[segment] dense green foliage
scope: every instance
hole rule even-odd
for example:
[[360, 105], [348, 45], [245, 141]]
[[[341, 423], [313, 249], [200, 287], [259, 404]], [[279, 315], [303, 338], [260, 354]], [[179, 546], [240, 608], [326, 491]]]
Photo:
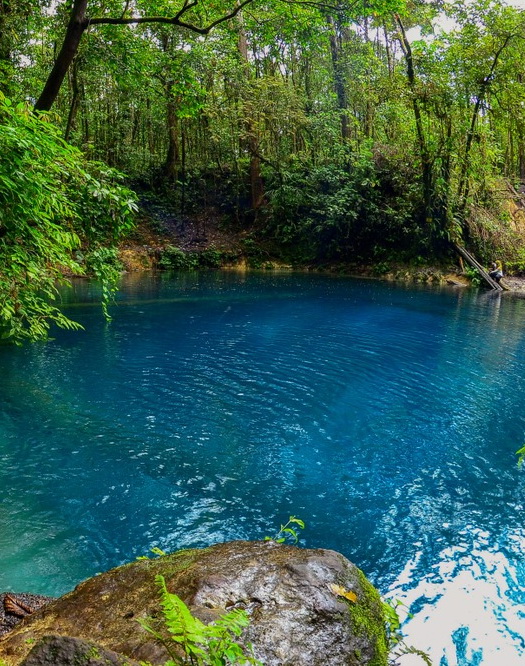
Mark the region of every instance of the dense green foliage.
[[[129, 225], [130, 194], [118, 189], [116, 175], [101, 164], [124, 171], [138, 187], [158, 190], [175, 205], [181, 217], [206, 209], [224, 222], [251, 229], [250, 243], [264, 242], [299, 262], [374, 261], [442, 256], [450, 250], [450, 241], [467, 243], [484, 260], [499, 252], [515, 268], [525, 267], [522, 245], [525, 178], [525, 13], [498, 0], [441, 3], [416, 0], [376, 0], [360, 3], [333, 3], [272, 0], [189, 2], [182, 0], [75, 0], [68, 2], [13, 0], [0, 3], [0, 90], [13, 100], [13, 108], [2, 102], [2, 196], [5, 204], [0, 272], [3, 286], [2, 311], [4, 336], [42, 338], [50, 320], [69, 325], [49, 302], [60, 267], [115, 275], [114, 251], [106, 250]], [[37, 120], [24, 105], [28, 102], [57, 114]], [[198, 260], [174, 251], [165, 261], [173, 266]]]
[[[141, 184], [160, 186], [179, 203], [181, 214], [209, 205], [246, 224], [256, 218], [278, 241], [302, 248], [303, 259], [371, 258], [401, 250], [404, 254], [441, 252], [449, 239], [479, 240], [478, 209], [488, 210], [490, 219], [501, 219], [502, 209], [494, 194], [505, 178], [518, 189], [525, 172], [523, 85], [523, 13], [498, 1], [427, 3], [398, 0], [334, 4], [250, 0], [239, 14], [204, 34], [202, 29], [232, 12], [236, 5], [225, 0], [208, 5], [167, 0], [145, 0], [135, 3], [77, 0], [73, 5], [86, 13], [85, 29], [55, 103], [66, 137], [92, 157], [122, 169]], [[12, 91], [29, 91], [37, 100], [52, 65], [54, 44], [63, 42], [70, 4], [59, 3], [53, 12], [35, 12], [26, 28], [23, 1], [17, 25], [17, 12], [9, 14], [10, 25], [18, 26], [8, 60], [12, 66], [22, 55], [30, 60], [8, 82]], [[161, 23], [157, 17], [180, 17], [178, 26]], [[488, 255], [494, 248], [482, 242], [479, 249]], [[504, 232], [495, 241], [505, 243]]]
[[3, 340], [14, 341], [45, 339], [51, 322], [66, 328], [79, 328], [77, 324], [63, 315], [56, 305], [58, 282], [65, 282], [64, 274], [85, 274], [88, 269], [102, 279], [105, 291], [105, 305], [116, 276], [114, 251], [110, 247], [132, 223], [130, 214], [135, 205], [132, 193], [118, 184], [119, 175], [101, 164], [87, 162], [78, 150], [68, 145], [59, 137], [57, 128], [48, 118], [38, 119], [23, 102], [14, 107], [0, 92], [0, 332]]
[[359, 153], [348, 150], [345, 159], [288, 172], [268, 193], [271, 204], [271, 216], [268, 222], [268, 231], [276, 234], [282, 242], [301, 258], [309, 260], [344, 260], [355, 256], [382, 257], [394, 251], [398, 257], [403, 253], [410, 257], [419, 252], [428, 240], [423, 229], [415, 222], [417, 194], [411, 194], [407, 169], [401, 164], [389, 163], [388, 168], [376, 162], [372, 153], [363, 147]]

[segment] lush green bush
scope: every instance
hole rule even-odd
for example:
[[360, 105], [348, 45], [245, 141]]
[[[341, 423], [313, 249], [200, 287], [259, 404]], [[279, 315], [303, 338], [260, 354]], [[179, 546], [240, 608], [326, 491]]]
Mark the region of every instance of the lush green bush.
[[222, 251], [211, 248], [198, 253], [199, 268], [207, 268], [216, 269], [221, 267], [225, 259], [224, 254]]
[[135, 209], [135, 195], [120, 184], [121, 175], [101, 164], [87, 161], [81, 152], [64, 142], [49, 117], [37, 117], [24, 103], [14, 106], [0, 93], [0, 337], [11, 342], [46, 339], [51, 323], [66, 328], [79, 328], [78, 324], [67, 318], [56, 305], [58, 294], [57, 285], [69, 283], [64, 275], [85, 274], [89, 268], [102, 280], [106, 314], [108, 299], [119, 273], [112, 248], [118, 239], [132, 227], [132, 214]]
[[200, 251], [185, 251], [174, 246], [167, 246], [162, 252], [158, 265], [161, 269], [184, 270], [182, 271], [205, 269], [218, 269], [226, 263], [234, 261], [240, 257], [239, 253], [234, 251], [225, 251], [212, 248]]
[[161, 258], [158, 263], [159, 267], [163, 269], [184, 270], [195, 270], [198, 266], [198, 261], [195, 253], [190, 252], [186, 252], [174, 246], [167, 246], [162, 252]]
[[[401, 174], [397, 178], [395, 165], [380, 160], [365, 148], [355, 153], [347, 151], [332, 162], [318, 165], [298, 165], [281, 174], [279, 179], [274, 178], [268, 193], [270, 201], [270, 229], [276, 239], [294, 249], [300, 260], [340, 260], [349, 261], [369, 258], [378, 259], [390, 252], [410, 251], [424, 240], [424, 235], [417, 224], [419, 197], [410, 192], [416, 190], [416, 185], [401, 181]], [[409, 174], [414, 182], [414, 174]]]

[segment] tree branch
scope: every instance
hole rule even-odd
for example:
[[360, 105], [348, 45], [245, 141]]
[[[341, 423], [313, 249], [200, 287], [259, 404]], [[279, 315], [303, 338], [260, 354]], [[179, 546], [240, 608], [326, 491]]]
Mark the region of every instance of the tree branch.
[[128, 10], [129, 8], [130, 0], [126, 0], [126, 3], [121, 15], [121, 18], [123, 18]]
[[231, 12], [217, 19], [206, 26], [203, 27], [181, 20], [181, 18], [188, 10], [197, 5], [198, 0], [185, 0], [182, 8], [175, 16], [171, 17], [147, 16], [142, 17], [118, 18], [105, 17], [86, 19], [86, 27], [94, 25], [126, 25], [152, 23], [172, 25], [176, 25], [202, 35], [207, 35], [214, 27], [235, 17], [243, 8], [255, 0], [244, 0], [237, 5]]
[[357, 0], [349, 5], [350, 4], [345, 4], [333, 5], [326, 2], [321, 1], [317, 2], [313, 0], [281, 0], [284, 4], [304, 6], [311, 7], [322, 10], [327, 11], [332, 11], [338, 13], [348, 11], [353, 8], [359, 4], [360, 0]]
[[184, 0], [184, 3], [180, 11], [176, 14], [175, 19], [179, 19], [183, 14], [191, 8], [197, 5], [198, 0], [193, 0], [193, 3], [188, 0]]

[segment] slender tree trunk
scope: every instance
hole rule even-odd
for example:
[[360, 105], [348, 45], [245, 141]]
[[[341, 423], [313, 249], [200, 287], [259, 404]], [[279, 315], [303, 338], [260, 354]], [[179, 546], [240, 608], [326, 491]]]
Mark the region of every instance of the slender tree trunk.
[[[244, 99], [244, 126], [246, 137], [244, 142], [250, 155], [250, 160], [249, 171], [251, 191], [251, 207], [257, 213], [264, 201], [264, 185], [261, 170], [261, 162], [257, 135], [251, 115], [252, 113]], [[248, 81], [251, 77], [251, 73], [248, 55], [248, 44], [241, 13], [237, 14], [238, 32], [238, 49]], [[241, 95], [245, 97], [246, 93], [244, 90]]]
[[78, 63], [75, 61], [71, 69], [70, 81], [71, 85], [72, 93], [71, 103], [64, 135], [64, 140], [69, 142], [70, 134], [75, 124], [80, 98], [80, 94], [78, 80]]
[[164, 168], [165, 174], [168, 180], [174, 183], [177, 181], [178, 173], [180, 162], [180, 152], [179, 139], [177, 109], [176, 102], [173, 96], [171, 81], [167, 85], [167, 104], [166, 115], [168, 134], [168, 148]]
[[181, 214], [184, 214], [185, 210], [186, 188], [186, 135], [183, 124], [181, 127], [181, 179], [182, 183], [181, 188]]
[[470, 155], [475, 133], [476, 126], [480, 111], [496, 69], [499, 58], [513, 36], [508, 34], [503, 43], [496, 52], [493, 59], [489, 73], [482, 81], [480, 86], [472, 114], [469, 129], [467, 133], [465, 148], [460, 175], [458, 183], [456, 216], [460, 222], [465, 233], [468, 235], [468, 229], [465, 222], [465, 216], [470, 186], [469, 181], [470, 159]]
[[518, 168], [518, 172], [520, 181], [520, 185], [519, 189], [520, 193], [525, 193], [525, 143], [524, 136], [523, 125], [520, 120], [518, 123], [517, 140]]
[[[515, 118], [516, 135], [515, 144], [516, 142], [517, 164], [512, 161], [510, 171], [511, 174], [515, 174], [517, 168], [520, 184], [518, 189], [522, 195], [525, 191], [525, 146], [524, 125], [519, 112]], [[517, 75], [517, 81], [521, 84], [523, 84], [523, 77], [519, 72]], [[512, 141], [513, 135], [512, 128], [510, 128], [510, 137]]]
[[389, 76], [392, 77], [394, 73], [394, 59], [391, 52], [391, 46], [388, 35], [386, 24], [383, 24], [383, 35], [387, 60], [387, 64], [388, 68]]
[[[172, 72], [166, 67], [164, 83], [164, 87], [166, 98], [166, 119], [168, 142], [168, 147], [164, 164], [164, 175], [167, 180], [172, 183], [176, 183], [180, 164], [180, 140], [178, 128], [177, 101], [174, 95], [174, 86], [172, 76]], [[165, 33], [162, 40], [162, 45], [164, 53], [173, 53], [173, 38]]]
[[343, 140], [350, 139], [350, 128], [348, 120], [348, 103], [345, 86], [344, 73], [344, 65], [342, 61], [342, 55], [341, 40], [338, 34], [338, 28], [334, 18], [328, 15], [327, 22], [331, 29], [329, 35], [330, 47], [334, 79], [333, 81], [339, 109], [341, 121], [341, 135]]
[[451, 203], [452, 160], [451, 162], [452, 150], [452, 116], [447, 116], [445, 120], [446, 124], [444, 132], [443, 146], [441, 153], [440, 173], [442, 183], [441, 190], [438, 192], [436, 209], [435, 213], [440, 223], [441, 228], [452, 230], [453, 212]]
[[405, 58], [407, 69], [407, 76], [412, 99], [412, 104], [416, 128], [417, 137], [421, 162], [421, 167], [424, 207], [424, 213], [426, 221], [430, 223], [433, 221], [432, 202], [432, 160], [427, 144], [424, 132], [422, 114], [417, 95], [416, 84], [416, 79], [412, 52], [410, 43], [407, 38], [403, 23], [398, 15], [395, 15], [396, 21], [400, 30], [400, 43]]
[[[81, 116], [84, 151], [87, 157], [90, 157], [90, 153], [91, 151], [90, 147], [91, 143], [91, 131], [89, 115], [87, 105], [84, 104], [83, 108], [83, 112]], [[86, 95], [85, 88], [83, 82], [80, 85], [80, 92], [82, 101], [86, 101]]]

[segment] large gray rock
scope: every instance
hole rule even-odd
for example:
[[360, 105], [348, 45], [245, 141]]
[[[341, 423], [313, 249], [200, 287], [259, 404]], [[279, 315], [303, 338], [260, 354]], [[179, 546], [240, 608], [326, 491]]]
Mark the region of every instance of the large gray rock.
[[[251, 623], [241, 638], [244, 643], [252, 643], [255, 656], [267, 666], [385, 666], [388, 662], [382, 606], [378, 594], [357, 567], [335, 551], [302, 549], [272, 542], [245, 542], [239, 541], [216, 545], [206, 549], [181, 551], [155, 560], [140, 560], [87, 580], [71, 592], [28, 617], [0, 641], [0, 657], [10, 665], [19, 664], [27, 654], [33, 642], [49, 634], [79, 637], [138, 661], [145, 660], [161, 665], [168, 657], [164, 648], [137, 623], [138, 618], [154, 617], [158, 623], [162, 620], [155, 577], [159, 573], [165, 577], [168, 589], [181, 597], [201, 620], [209, 622], [233, 607], [244, 607], [251, 616]], [[355, 601], [338, 596], [336, 585], [357, 595]]]

